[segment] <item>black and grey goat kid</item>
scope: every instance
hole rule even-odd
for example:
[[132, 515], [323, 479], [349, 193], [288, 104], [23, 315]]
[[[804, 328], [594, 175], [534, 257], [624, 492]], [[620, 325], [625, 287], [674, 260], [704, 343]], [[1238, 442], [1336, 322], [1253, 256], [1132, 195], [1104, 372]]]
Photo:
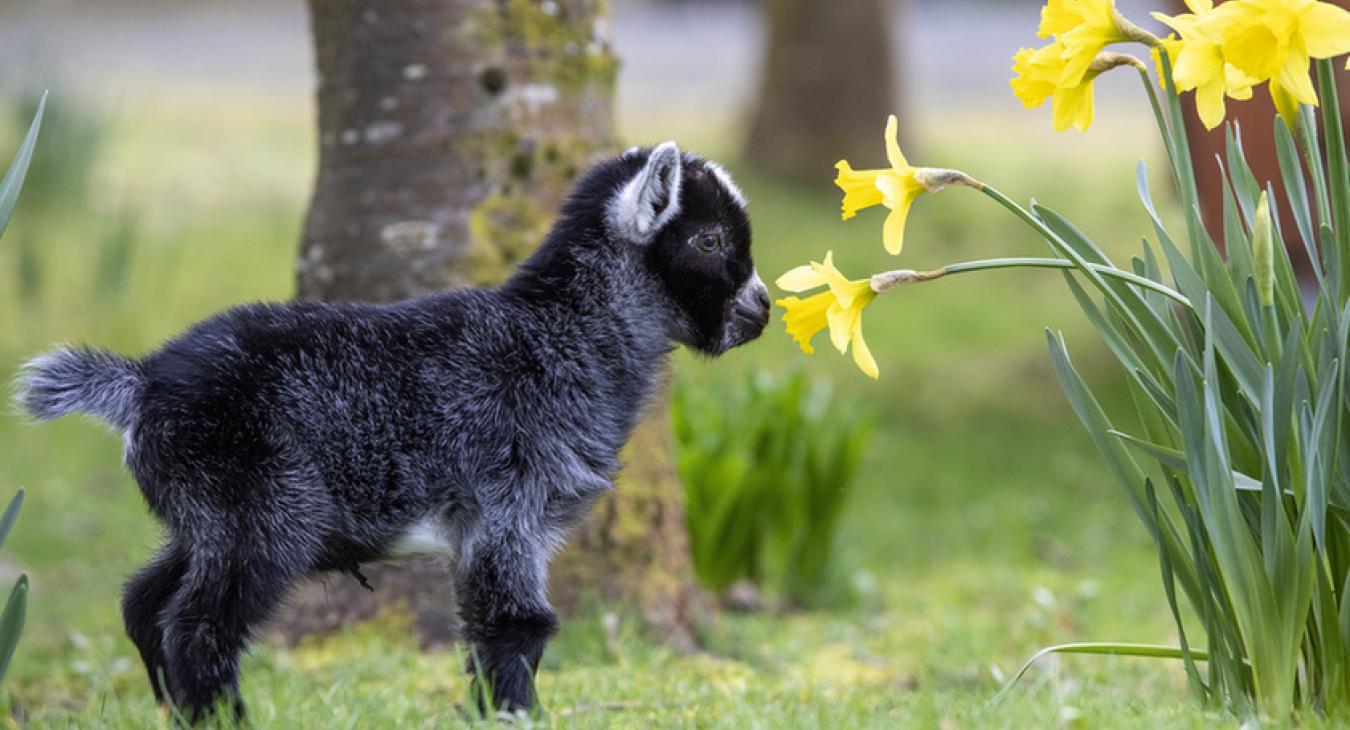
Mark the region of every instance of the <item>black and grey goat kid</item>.
[[758, 337], [770, 316], [767, 291], [754, 270], [745, 200], [725, 171], [666, 142], [652, 150], [635, 149], [593, 168], [578, 182], [546, 240], [507, 282], [495, 289], [459, 289], [391, 304], [297, 302], [238, 306], [199, 323], [140, 360], [88, 347], [60, 348], [29, 361], [20, 375], [17, 402], [42, 421], [79, 411], [100, 418], [125, 435], [124, 462], [168, 535], [157, 556], [127, 582], [122, 601], [126, 630], [145, 662], [157, 700], [173, 702], [195, 721], [226, 700], [239, 712], [238, 661], [250, 637], [300, 578], [322, 571], [355, 571], [360, 564], [429, 551], [450, 557], [459, 607], [477, 671], [498, 708], [529, 708], [534, 704], [533, 673], [558, 623], [546, 597], [547, 565], [567, 530], [612, 483], [618, 459], [676, 343], [713, 356]]

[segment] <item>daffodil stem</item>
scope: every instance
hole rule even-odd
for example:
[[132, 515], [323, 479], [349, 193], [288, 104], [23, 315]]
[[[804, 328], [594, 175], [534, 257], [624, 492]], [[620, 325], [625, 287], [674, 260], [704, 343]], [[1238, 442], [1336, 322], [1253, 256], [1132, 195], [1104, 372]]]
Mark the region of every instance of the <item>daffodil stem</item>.
[[1350, 168], [1347, 164], [1347, 151], [1344, 137], [1340, 102], [1336, 79], [1336, 72], [1331, 59], [1320, 59], [1315, 62], [1323, 108], [1323, 135], [1326, 147], [1328, 181], [1331, 193], [1331, 199], [1325, 218], [1332, 226], [1335, 240], [1329, 243], [1336, 248], [1341, 288], [1339, 295], [1342, 302], [1350, 291], [1350, 246], [1350, 213], [1347, 209], [1347, 200], [1350, 196]]
[[[1163, 79], [1168, 100], [1173, 153], [1172, 164], [1176, 181], [1183, 206], [1193, 253], [1201, 246], [1207, 244], [1207, 232], [1204, 226], [1199, 206], [1199, 195], [1186, 126], [1179, 95], [1176, 91], [1172, 62], [1166, 50], [1159, 48]], [[1200, 258], [1201, 266], [1204, 260]]]
[[[939, 270], [948, 275], [978, 271], [1019, 268], [1064, 269], [1076, 269], [1078, 265], [1066, 259], [1027, 257], [1013, 257], [979, 260], [948, 265]], [[1089, 263], [1088, 268], [1095, 272], [1104, 276], [1117, 279], [1159, 293], [1189, 308], [1191, 304], [1188, 298], [1166, 286], [1150, 279], [1106, 265]]]
[[[1167, 123], [1165, 115], [1158, 97], [1157, 90], [1146, 68], [1138, 70], [1153, 111], [1158, 128], [1163, 138], [1165, 149], [1174, 174], [1174, 180], [1178, 170], [1177, 161], [1177, 153], [1175, 149], [1175, 141]], [[1161, 48], [1158, 53], [1166, 53]], [[1181, 181], [1177, 180], [1178, 189]]]
[[[1090, 263], [1053, 231], [1040, 219], [992, 186], [986, 186], [980, 191], [993, 199], [1035, 230], [1059, 253], [1071, 261], [1074, 267], [1083, 273], [1124, 316], [1130, 317], [1131, 308], [1121, 297], [1119, 293], [1106, 284], [1102, 273], [1097, 269], [1103, 265]], [[1191, 309], [1191, 304], [1188, 299], [1176, 292], [1168, 289], [1169, 297]], [[1107, 266], [1123, 274], [1127, 273]], [[1156, 282], [1150, 282], [1160, 287]]]

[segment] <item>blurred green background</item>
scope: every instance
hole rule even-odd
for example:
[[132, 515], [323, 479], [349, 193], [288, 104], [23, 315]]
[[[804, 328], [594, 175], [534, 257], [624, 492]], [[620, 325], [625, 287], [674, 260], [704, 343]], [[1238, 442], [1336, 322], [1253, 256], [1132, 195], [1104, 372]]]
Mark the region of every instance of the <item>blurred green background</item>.
[[[804, 357], [776, 321], [759, 342], [714, 361], [678, 355], [678, 387], [731, 393], [756, 372], [781, 377], [802, 371], [833, 384], [833, 407], [865, 410], [874, 425], [838, 522], [831, 572], [849, 599], [806, 610], [786, 605], [750, 613], [723, 611], [701, 631], [707, 652], [683, 657], [646, 638], [623, 612], [600, 606], [571, 620], [545, 657], [540, 692], [557, 726], [878, 727], [1222, 726], [1225, 720], [1191, 709], [1179, 665], [1104, 658], [1049, 659], [1007, 706], [992, 712], [985, 704], [1020, 661], [1044, 644], [1078, 640], [1173, 641], [1152, 548], [1064, 401], [1044, 350], [1043, 328], [1064, 329], [1080, 368], [1110, 393], [1115, 376], [1107, 355], [1054, 272], [999, 272], [899, 290], [868, 306], [864, 328], [882, 375], [873, 383], [819, 339], [816, 355]], [[315, 164], [313, 83], [303, 4], [11, 3], [0, 7], [0, 138], [5, 156], [15, 147], [42, 87], [53, 91], [32, 173], [0, 253], [0, 374], [56, 341], [86, 342], [140, 354], [213, 311], [241, 302], [291, 297], [296, 248]], [[911, 216], [904, 256], [893, 260], [879, 246], [882, 211], [841, 223], [829, 168], [814, 182], [788, 184], [737, 163], [765, 37], [755, 3], [613, 1], [612, 36], [621, 60], [618, 117], [623, 138], [638, 144], [671, 138], [726, 163], [751, 199], [756, 261], [765, 280], [834, 249], [836, 263], [850, 276], [992, 256], [1044, 254], [1044, 246], [984, 198], [960, 189], [920, 199]], [[155, 711], [133, 648], [122, 634], [116, 599], [121, 581], [150, 554], [159, 536], [120, 460], [120, 440], [95, 424], [72, 419], [34, 429], [8, 411], [0, 416], [0, 489], [27, 488], [27, 504], [0, 563], [0, 585], [25, 570], [32, 578], [28, 627], [6, 686], [9, 713], [23, 727], [143, 727]], [[1115, 255], [1133, 252], [1147, 223], [1134, 195], [1134, 164], [1162, 158], [1135, 78], [1106, 79], [1099, 85], [1099, 121], [1089, 135], [1051, 133], [1048, 109], [1026, 112], [1005, 87], [1012, 52], [1034, 41], [1037, 2], [908, 2], [893, 23], [898, 101], [910, 161], [964, 169], [1021, 199], [1032, 197], [1068, 215]], [[379, 624], [295, 648], [259, 647], [245, 665], [244, 688], [256, 721], [264, 727], [403, 727], [453, 723], [466, 683], [454, 652], [421, 655], [397, 625]], [[874, 167], [884, 160], [877, 118], [873, 159], [853, 162]]]

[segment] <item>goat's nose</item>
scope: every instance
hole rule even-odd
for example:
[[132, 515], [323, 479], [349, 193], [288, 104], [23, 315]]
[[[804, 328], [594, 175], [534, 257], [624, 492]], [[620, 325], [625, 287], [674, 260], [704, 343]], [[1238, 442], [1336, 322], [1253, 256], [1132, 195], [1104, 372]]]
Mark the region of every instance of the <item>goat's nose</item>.
[[771, 312], [771, 304], [767, 288], [756, 272], [748, 284], [746, 294], [749, 301], [745, 303], [752, 309], [755, 321], [761, 326], [767, 325]]
[[755, 288], [755, 300], [762, 310], [768, 312], [771, 307], [770, 297], [766, 287], [761, 283]]

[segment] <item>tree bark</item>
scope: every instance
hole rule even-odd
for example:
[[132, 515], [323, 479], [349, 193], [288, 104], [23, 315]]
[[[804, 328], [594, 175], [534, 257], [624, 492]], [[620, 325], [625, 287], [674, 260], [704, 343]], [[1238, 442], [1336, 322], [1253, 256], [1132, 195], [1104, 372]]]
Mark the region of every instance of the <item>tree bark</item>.
[[763, 0], [769, 30], [757, 104], [745, 146], [746, 161], [765, 174], [802, 182], [816, 182], [832, 176], [832, 167], [840, 158], [861, 161], [875, 158], [887, 114], [897, 113], [891, 41], [891, 8], [899, 3], [888, 0], [845, 0], [837, 3], [814, 0]]
[[[319, 78], [319, 171], [303, 235], [297, 274], [301, 298], [388, 301], [465, 285], [496, 285], [541, 242], [574, 177], [615, 148], [612, 103], [617, 63], [606, 40], [604, 0], [309, 0]], [[689, 622], [698, 601], [689, 564], [681, 492], [673, 470], [664, 407], [659, 403], [641, 424], [624, 458], [629, 464], [613, 494], [598, 503], [554, 565], [553, 600], [564, 613], [588, 596], [635, 604], [651, 627], [680, 644], [689, 644]], [[423, 645], [443, 644], [453, 637], [454, 610], [446, 566], [420, 560], [404, 566], [373, 566], [367, 573], [375, 592], [367, 593], [352, 579], [337, 575], [302, 586], [275, 625], [285, 639], [344, 626], [397, 605], [412, 611]]]

